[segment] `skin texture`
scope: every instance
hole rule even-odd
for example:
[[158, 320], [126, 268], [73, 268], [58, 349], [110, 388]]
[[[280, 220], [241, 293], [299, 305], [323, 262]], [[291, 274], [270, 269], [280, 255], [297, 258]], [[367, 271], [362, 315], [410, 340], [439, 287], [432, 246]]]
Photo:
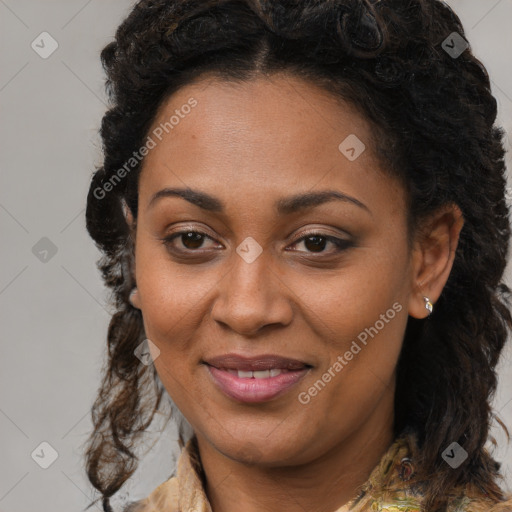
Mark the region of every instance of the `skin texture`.
[[[180, 89], [163, 104], [152, 127], [157, 127], [193, 96], [198, 103], [145, 158], [139, 185], [139, 209], [137, 221], [128, 213], [135, 239], [135, 276], [138, 288], [132, 299], [134, 305], [142, 310], [147, 337], [161, 350], [154, 363], [165, 388], [196, 433], [207, 482], [207, 494], [215, 512], [245, 511], [278, 510], [334, 510], [352, 498], [392, 441], [395, 370], [408, 317], [425, 318], [424, 294], [435, 304], [449, 276], [463, 220], [458, 207], [448, 208], [429, 219], [410, 250], [407, 243], [405, 197], [401, 185], [380, 170], [382, 165], [375, 159], [370, 142], [370, 126], [355, 110], [315, 86], [289, 75], [283, 74], [231, 84], [208, 76]], [[246, 404], [232, 400], [215, 387], [202, 360], [231, 352], [247, 355], [276, 354], [304, 361], [313, 366], [297, 385], [285, 394], [266, 403]], [[306, 405], [298, 400], [299, 393], [308, 390], [346, 352], [360, 333], [374, 325], [396, 303], [402, 308]], [[277, 215], [273, 203], [286, 196], [321, 190], [335, 190], [359, 200], [366, 209], [348, 201], [331, 201], [287, 215]], [[149, 205], [153, 194], [167, 187], [189, 187], [217, 197], [225, 206], [224, 213], [207, 212], [179, 197], [164, 197]], [[366, 144], [366, 150], [352, 163], [337, 148], [352, 133]], [[249, 236], [264, 250], [254, 262], [246, 263], [235, 250]], [[308, 243], [300, 237], [313, 234], [337, 237], [352, 243], [337, 253], [334, 243]], [[161, 239], [183, 230], [205, 232], [204, 242], [188, 242], [179, 236], [166, 246]]]

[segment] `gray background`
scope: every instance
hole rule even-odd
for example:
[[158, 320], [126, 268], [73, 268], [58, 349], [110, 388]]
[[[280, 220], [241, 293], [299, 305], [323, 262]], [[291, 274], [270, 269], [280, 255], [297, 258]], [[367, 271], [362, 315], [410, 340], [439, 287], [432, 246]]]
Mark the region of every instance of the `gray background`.
[[[0, 512], [59, 511], [80, 511], [97, 495], [87, 481], [80, 450], [91, 428], [89, 411], [98, 386], [105, 353], [105, 335], [110, 316], [106, 294], [95, 266], [99, 254], [85, 231], [84, 208], [91, 173], [100, 160], [100, 142], [97, 132], [106, 106], [99, 52], [111, 39], [116, 27], [132, 6], [131, 0], [0, 0], [0, 34], [2, 51], [0, 65], [0, 167], [0, 217], [2, 260], [0, 271], [1, 358], [0, 363]], [[499, 122], [512, 134], [512, 71], [510, 67], [512, 0], [453, 0], [449, 2], [461, 16], [474, 51], [488, 68], [499, 103]], [[131, 500], [145, 495], [169, 476], [174, 464], [177, 447], [175, 429], [171, 423], [160, 436], [155, 429], [148, 439], [155, 443], [136, 473], [137, 485], [132, 482], [127, 490]], [[500, 365], [500, 384], [494, 405], [508, 426], [512, 427], [512, 380], [510, 345]], [[500, 448], [495, 455], [505, 463], [506, 478], [512, 488], [512, 449], [505, 446], [503, 434], [495, 429]], [[48, 38], [43, 47], [38, 36], [46, 30], [60, 46], [45, 60], [30, 45], [39, 41], [39, 53], [52, 49]], [[50, 450], [39, 445], [47, 441], [59, 455], [49, 469], [42, 469], [35, 461], [49, 461]], [[506, 281], [512, 285], [512, 275], [509, 264]]]

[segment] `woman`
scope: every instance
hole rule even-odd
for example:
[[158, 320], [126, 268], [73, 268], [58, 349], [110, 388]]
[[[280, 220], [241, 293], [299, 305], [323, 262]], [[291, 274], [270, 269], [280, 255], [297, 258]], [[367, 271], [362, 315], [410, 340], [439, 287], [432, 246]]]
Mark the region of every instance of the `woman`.
[[484, 446], [494, 414], [489, 404], [496, 387], [495, 368], [512, 323], [508, 288], [502, 282], [510, 236], [502, 132], [495, 125], [496, 105], [484, 67], [471, 53], [459, 20], [446, 4], [435, 0], [285, 2], [257, 0], [141, 0], [102, 52], [112, 106], [103, 119], [104, 164], [93, 176], [87, 203], [87, 228], [104, 255], [99, 265], [117, 307], [108, 331], [109, 364], [93, 410], [94, 429], [86, 452], [90, 482], [102, 493], [104, 511], [112, 510], [109, 500], [136, 470], [135, 442], [151, 423], [166, 392], [193, 430], [189, 440], [180, 435], [181, 454], [176, 474], [127, 511], [292, 511], [511, 511], [512, 500], [502, 491], [498, 464]]

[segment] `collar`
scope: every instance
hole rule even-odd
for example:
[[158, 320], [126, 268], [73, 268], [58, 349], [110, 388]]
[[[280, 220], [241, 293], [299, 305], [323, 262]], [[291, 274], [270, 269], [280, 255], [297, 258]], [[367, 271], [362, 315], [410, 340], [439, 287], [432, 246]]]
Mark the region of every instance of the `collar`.
[[179, 510], [194, 512], [212, 512], [212, 510], [205, 492], [203, 472], [198, 449], [197, 439], [194, 435], [186, 444], [185, 448], [180, 457], [178, 462], [177, 473], [177, 478], [179, 482]]
[[[366, 482], [361, 486], [356, 497], [335, 511], [337, 512], [419, 512], [421, 508], [421, 492], [413, 485], [414, 469], [413, 462], [417, 448], [415, 435], [410, 434], [398, 437], [390, 446], [370, 475]], [[196, 439], [194, 435], [186, 444], [178, 460], [176, 475], [160, 485], [144, 500], [138, 504], [139, 508], [126, 510], [125, 512], [181, 512], [213, 512], [205, 492], [204, 477]]]

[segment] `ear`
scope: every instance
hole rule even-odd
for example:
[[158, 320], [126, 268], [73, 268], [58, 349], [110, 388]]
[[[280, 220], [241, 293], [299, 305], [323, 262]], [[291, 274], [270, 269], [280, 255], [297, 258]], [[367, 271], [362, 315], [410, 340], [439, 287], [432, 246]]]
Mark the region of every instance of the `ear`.
[[[130, 268], [129, 272], [132, 274], [131, 278], [133, 283], [137, 283], [136, 282], [135, 277], [135, 256], [134, 251], [135, 229], [135, 220], [131, 210], [128, 206], [124, 198], [121, 201], [124, 216], [127, 223], [130, 231], [129, 238], [131, 238], [130, 245], [132, 247], [129, 251], [133, 253], [130, 256], [131, 261]], [[132, 290], [129, 297], [129, 301], [135, 308], [140, 309], [140, 298], [138, 290], [135, 284], [135, 286]]]
[[121, 201], [122, 208], [125, 219], [129, 227], [131, 232], [134, 232], [135, 228], [135, 220], [133, 214], [131, 210], [127, 204], [124, 198], [122, 198]]
[[461, 211], [457, 205], [451, 204], [440, 209], [423, 222], [415, 236], [412, 260], [413, 264], [412, 283], [412, 293], [410, 297], [408, 311], [410, 315], [416, 318], [425, 318], [430, 314], [425, 307], [424, 296], [428, 297], [433, 305], [438, 300], [450, 274], [453, 264], [461, 230], [464, 224], [464, 219]]
[[135, 287], [131, 292], [129, 298], [129, 300], [132, 306], [138, 309], [141, 309], [140, 298], [139, 293], [137, 288]]

